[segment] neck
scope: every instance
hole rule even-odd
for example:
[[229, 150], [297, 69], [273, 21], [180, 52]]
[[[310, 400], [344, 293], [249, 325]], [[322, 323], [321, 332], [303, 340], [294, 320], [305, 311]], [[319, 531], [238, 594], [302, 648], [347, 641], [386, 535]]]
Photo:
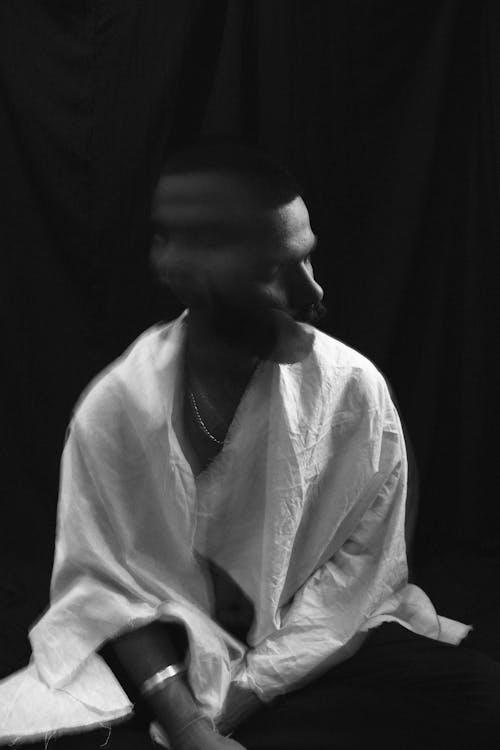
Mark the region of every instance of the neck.
[[233, 381], [247, 381], [259, 362], [259, 358], [241, 347], [233, 346], [226, 341], [215, 331], [209, 318], [204, 310], [189, 310], [187, 321], [187, 341], [186, 354], [188, 366], [198, 374], [210, 378], [227, 378]]

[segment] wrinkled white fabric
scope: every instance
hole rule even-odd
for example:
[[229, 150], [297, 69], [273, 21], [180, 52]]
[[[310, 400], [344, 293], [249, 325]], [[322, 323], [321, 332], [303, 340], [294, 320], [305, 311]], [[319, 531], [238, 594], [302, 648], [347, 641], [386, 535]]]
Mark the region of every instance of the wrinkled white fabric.
[[[70, 728], [98, 726], [128, 715], [133, 708], [111, 671], [96, 652], [106, 639], [156, 619], [181, 621], [189, 636], [189, 684], [208, 717], [219, 714], [231, 681], [252, 689], [266, 702], [354, 653], [367, 630], [391, 619], [418, 633], [456, 645], [471, 628], [438, 615], [422, 589], [408, 583], [404, 533], [407, 462], [401, 425], [383, 377], [365, 357], [323, 333], [315, 331], [312, 351], [303, 361], [292, 364], [260, 363], [242, 398], [223, 449], [209, 468], [196, 479], [183, 452], [180, 414], [186, 313], [174, 322], [147, 330], [129, 350], [90, 386], [75, 410], [63, 455], [51, 606], [29, 633], [34, 653], [30, 666], [0, 683], [0, 738], [25, 738]], [[214, 621], [214, 600], [210, 579], [201, 561], [208, 556], [233, 578], [254, 605], [255, 616], [246, 645], [239, 642]]]

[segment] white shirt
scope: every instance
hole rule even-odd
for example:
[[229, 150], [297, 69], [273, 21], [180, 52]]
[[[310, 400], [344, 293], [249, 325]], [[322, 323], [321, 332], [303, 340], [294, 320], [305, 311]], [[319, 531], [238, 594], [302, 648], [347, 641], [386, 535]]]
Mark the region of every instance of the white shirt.
[[[290, 364], [260, 363], [239, 405], [221, 453], [206, 471], [196, 479], [182, 449], [182, 366], [187, 314], [174, 322], [149, 329], [89, 387], [76, 408], [63, 454], [55, 556], [50, 607], [29, 633], [34, 653], [29, 666], [0, 683], [0, 739], [42, 736], [68, 728], [100, 726], [129, 714], [133, 707], [109, 668], [96, 652], [105, 640], [156, 619], [181, 621], [189, 634], [189, 685], [208, 717], [218, 716], [231, 681], [253, 690], [266, 702], [352, 655], [369, 629], [391, 620], [428, 637], [457, 644], [471, 628], [438, 615], [424, 591], [408, 582], [404, 533], [407, 463], [401, 424], [382, 375], [364, 356], [316, 329], [311, 353], [301, 362]], [[213, 559], [241, 588], [256, 610], [246, 645], [237, 640], [215, 622], [213, 590], [202, 557]]]

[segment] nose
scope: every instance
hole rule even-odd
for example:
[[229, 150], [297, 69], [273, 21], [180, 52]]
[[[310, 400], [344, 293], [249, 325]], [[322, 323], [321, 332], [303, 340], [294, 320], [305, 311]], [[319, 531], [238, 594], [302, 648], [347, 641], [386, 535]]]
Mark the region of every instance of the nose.
[[294, 308], [303, 308], [317, 304], [323, 300], [324, 293], [322, 288], [315, 279], [311, 263], [300, 264], [292, 292], [292, 300]]

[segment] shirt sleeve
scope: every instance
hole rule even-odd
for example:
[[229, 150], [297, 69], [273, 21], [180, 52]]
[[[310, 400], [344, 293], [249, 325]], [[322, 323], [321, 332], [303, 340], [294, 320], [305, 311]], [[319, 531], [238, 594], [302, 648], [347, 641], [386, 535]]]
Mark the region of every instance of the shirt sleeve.
[[[188, 678], [194, 694], [207, 715], [214, 715], [219, 710], [231, 676], [231, 659], [243, 658], [243, 648], [233, 638], [230, 644], [210, 618], [208, 586], [194, 555], [190, 538], [184, 530], [189, 520], [184, 509], [182, 490], [163, 481], [169, 471], [162, 449], [144, 428], [136, 430], [137, 422], [133, 420], [121, 401], [115, 383], [109, 388], [106, 381], [93, 390], [73, 418], [62, 459], [55, 556], [51, 587], [51, 605], [29, 633], [38, 676], [48, 688], [65, 690], [79, 700], [102, 711], [124, 704], [124, 695], [111, 671], [97, 652], [103, 643], [119, 634], [156, 620], [181, 622], [185, 626], [189, 642]], [[138, 442], [137, 435], [150, 437]]]
[[404, 515], [406, 491], [406, 459], [402, 431], [387, 433], [383, 439], [391, 441], [391, 452], [394, 457], [392, 468], [375, 497], [350, 536], [327, 562], [317, 569], [296, 593], [290, 605], [282, 608], [280, 627], [247, 653], [245, 662], [234, 680], [242, 687], [253, 690], [263, 701], [267, 701], [318, 676], [329, 668], [351, 656], [362, 644], [372, 617], [383, 609], [388, 600], [395, 604], [396, 595], [407, 585], [407, 569], [404, 533]]
[[112, 517], [106, 504], [103, 470], [98, 475], [95, 469], [94, 450], [104, 449], [96, 436], [97, 447], [85, 436], [80, 423], [76, 419], [69, 430], [62, 458], [55, 555], [51, 586], [51, 607], [29, 633], [37, 668], [47, 685], [56, 687], [65, 685], [87, 659], [105, 641], [133, 622], [147, 621], [155, 618], [159, 600], [140, 589], [125, 563], [116, 516]]

